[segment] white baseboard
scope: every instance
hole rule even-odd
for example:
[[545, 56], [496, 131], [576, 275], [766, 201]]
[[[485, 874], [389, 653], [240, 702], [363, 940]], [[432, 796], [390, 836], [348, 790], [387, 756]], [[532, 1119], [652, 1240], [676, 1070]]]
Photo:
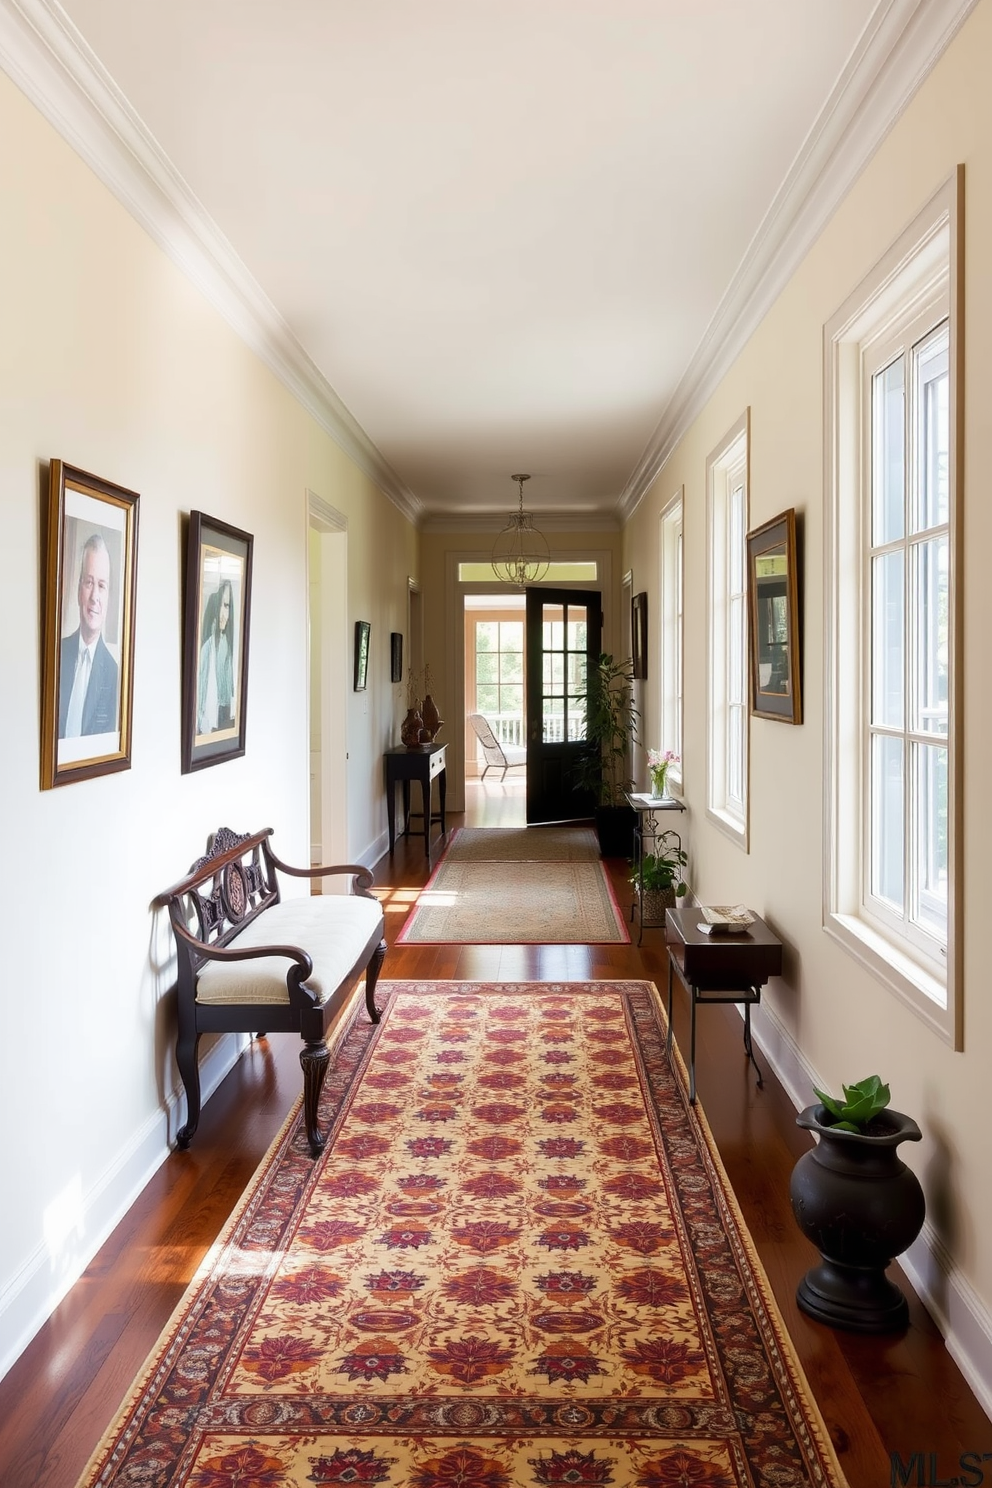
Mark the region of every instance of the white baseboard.
[[[55, 1260], [44, 1245], [39, 1246], [0, 1295], [0, 1380], [6, 1374], [84, 1271], [170, 1152], [171, 1141], [186, 1103], [182, 1089], [173, 1091], [165, 1108], [155, 1113], [120, 1152], [87, 1193], [80, 1206], [81, 1214], [75, 1233]], [[245, 1035], [221, 1035], [204, 1057], [200, 1067], [202, 1102], [206, 1102], [236, 1062], [247, 1042]]]
[[[957, 1271], [953, 1259], [928, 1220], [918, 1238], [899, 1259], [899, 1264], [943, 1336], [946, 1347], [987, 1415], [992, 1419], [992, 1316], [969, 1282]], [[823, 1079], [811, 1066], [779, 1019], [765, 1005], [752, 1006], [751, 1015], [753, 1038], [798, 1111], [814, 1102], [813, 1084], [823, 1087]]]

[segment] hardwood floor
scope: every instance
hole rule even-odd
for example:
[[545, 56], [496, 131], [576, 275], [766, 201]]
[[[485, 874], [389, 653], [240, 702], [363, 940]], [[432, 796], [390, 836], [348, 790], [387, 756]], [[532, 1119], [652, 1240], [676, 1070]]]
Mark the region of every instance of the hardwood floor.
[[[300, 1089], [297, 1039], [275, 1037], [251, 1047], [206, 1106], [191, 1150], [172, 1153], [72, 1290], [0, 1385], [0, 1488], [70, 1488], [289, 1110]], [[874, 1339], [836, 1332], [809, 1321], [794, 1305], [795, 1285], [817, 1255], [795, 1227], [788, 1199], [790, 1169], [811, 1140], [795, 1126], [793, 1107], [763, 1061], [765, 1088], [758, 1091], [742, 1050], [740, 1018], [732, 1008], [713, 1007], [698, 1022], [697, 1078], [699, 1096], [761, 1259], [852, 1488], [897, 1488], [890, 1453], [906, 1462], [920, 1452], [909, 1479], [914, 1488], [934, 1488], [960, 1475], [962, 1453], [992, 1453], [992, 1425], [968, 1389], [923, 1306], [909, 1290], [911, 1322], [906, 1334]], [[415, 895], [427, 876], [422, 838], [403, 838], [376, 869], [391, 947], [383, 977], [439, 979], [541, 979], [644, 978], [668, 986], [661, 931], [645, 931], [644, 946], [391, 946]], [[448, 824], [515, 825], [523, 821], [523, 782], [470, 787], [468, 811]], [[689, 1018], [685, 998], [676, 990], [675, 1033], [684, 1048]], [[620, 905], [630, 904], [625, 864], [610, 864]], [[978, 1472], [992, 1485], [992, 1457], [963, 1479], [966, 1488], [979, 1488]]]

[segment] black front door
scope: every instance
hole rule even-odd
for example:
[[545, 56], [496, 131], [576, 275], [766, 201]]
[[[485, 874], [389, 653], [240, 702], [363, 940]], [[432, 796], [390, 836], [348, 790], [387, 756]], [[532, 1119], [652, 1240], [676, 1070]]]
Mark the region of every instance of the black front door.
[[578, 757], [586, 751], [586, 714], [589, 659], [600, 655], [602, 628], [601, 593], [566, 589], [530, 588], [526, 592], [527, 695], [526, 700], [527, 772], [527, 824], [574, 820], [591, 817], [594, 806], [593, 796], [576, 788], [573, 771]]

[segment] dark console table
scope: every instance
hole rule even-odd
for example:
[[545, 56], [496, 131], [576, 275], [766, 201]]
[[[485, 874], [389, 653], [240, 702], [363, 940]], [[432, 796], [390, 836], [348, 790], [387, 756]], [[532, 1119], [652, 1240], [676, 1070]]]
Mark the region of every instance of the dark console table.
[[697, 928], [702, 918], [698, 908], [667, 909], [666, 918], [666, 938], [668, 953], [668, 1030], [666, 1047], [670, 1059], [672, 1039], [673, 972], [678, 975], [690, 995], [691, 1019], [689, 1072], [690, 1078], [689, 1099], [695, 1103], [696, 1006], [712, 1003], [736, 1003], [744, 1006], [744, 1046], [748, 1058], [755, 1067], [758, 1086], [763, 1085], [761, 1073], [753, 1054], [750, 1020], [750, 1005], [759, 1002], [762, 987], [771, 976], [782, 974], [782, 944], [760, 917], [756, 917], [747, 931], [742, 933], [704, 933]]
[[[401, 782], [403, 791], [403, 832], [399, 835], [408, 835], [410, 828], [410, 780], [419, 780], [422, 794], [425, 848], [429, 868], [431, 864], [431, 826], [434, 821], [440, 821], [441, 837], [445, 837], [446, 767], [446, 744], [430, 743], [411, 750], [401, 746], [390, 749], [384, 754], [385, 766], [389, 852], [393, 853], [395, 842], [395, 786]], [[438, 782], [439, 816], [432, 816], [432, 786], [435, 778]]]

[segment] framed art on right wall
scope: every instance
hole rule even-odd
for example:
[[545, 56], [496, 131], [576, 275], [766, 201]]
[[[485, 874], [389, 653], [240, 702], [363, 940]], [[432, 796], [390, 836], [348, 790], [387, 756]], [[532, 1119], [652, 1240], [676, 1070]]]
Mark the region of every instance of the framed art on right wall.
[[750, 648], [751, 715], [796, 724], [802, 723], [801, 684], [801, 656], [798, 595], [799, 583], [795, 509], [790, 509], [747, 535]]

